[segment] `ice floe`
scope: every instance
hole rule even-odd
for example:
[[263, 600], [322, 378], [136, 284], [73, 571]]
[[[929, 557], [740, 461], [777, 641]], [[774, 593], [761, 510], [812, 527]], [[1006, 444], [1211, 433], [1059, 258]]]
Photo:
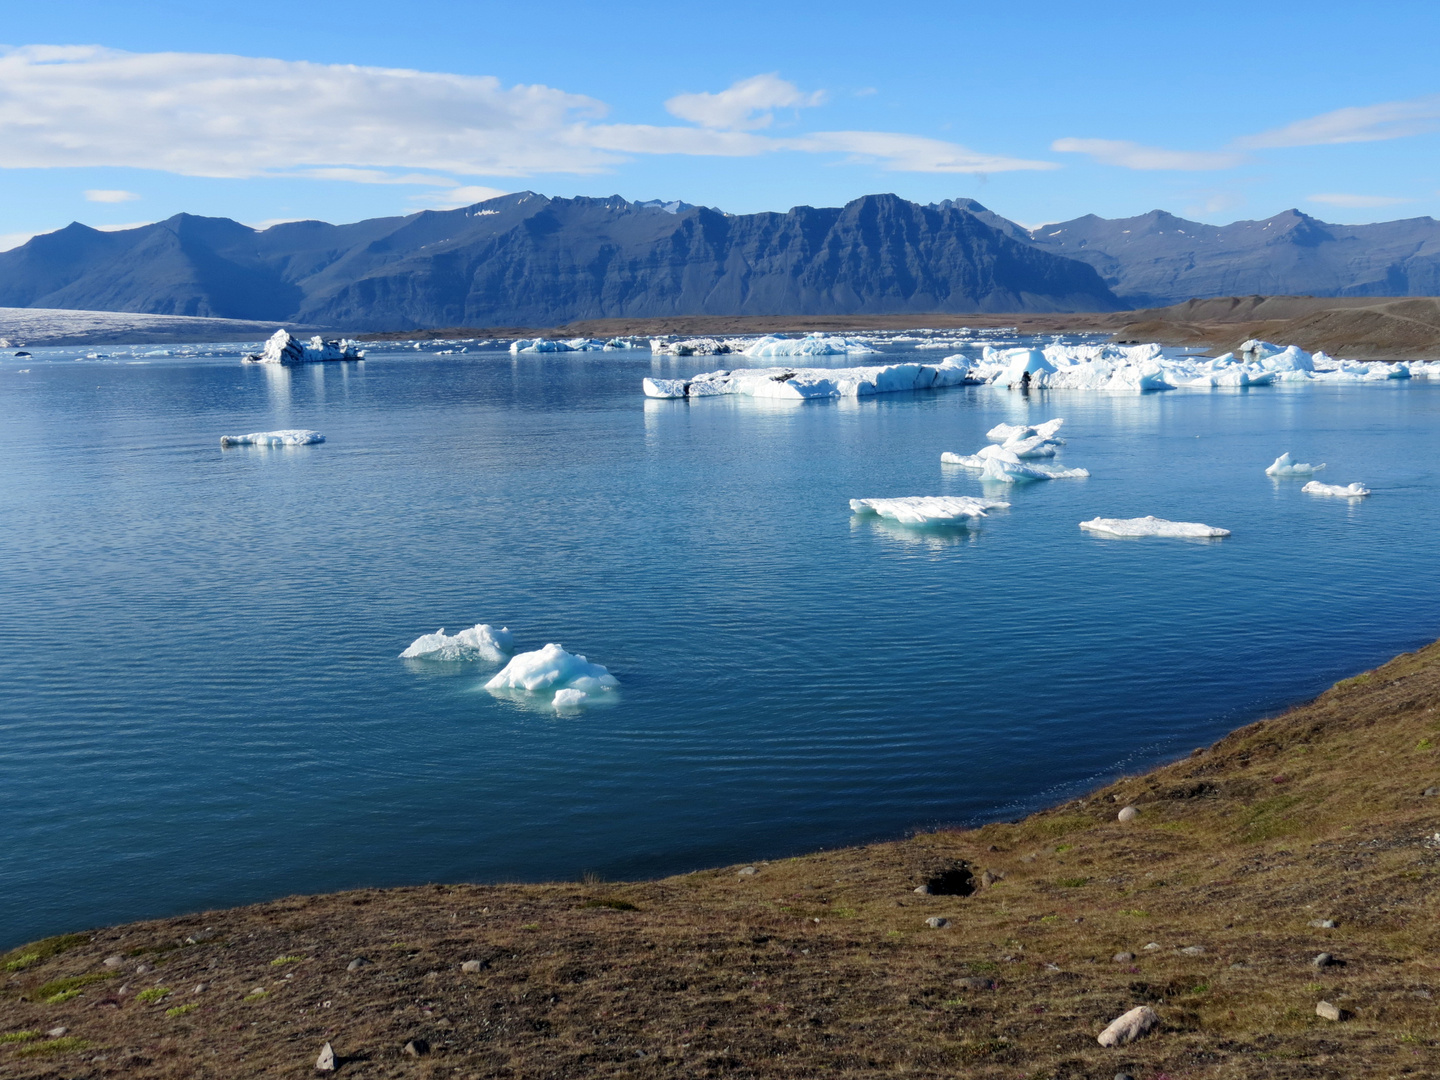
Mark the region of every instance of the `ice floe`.
[[1129, 519], [1111, 519], [1098, 517], [1089, 521], [1081, 522], [1079, 526], [1082, 530], [1122, 537], [1218, 538], [1231, 535], [1230, 531], [1200, 523], [1171, 521], [1152, 516]]
[[324, 340], [318, 336], [312, 337], [308, 343], [301, 342], [284, 329], [279, 329], [267, 340], [261, 353], [247, 355], [244, 359], [248, 362], [286, 365], [313, 362], [362, 360], [364, 356], [357, 343], [349, 340]]
[[220, 443], [222, 447], [251, 445], [256, 446], [286, 446], [316, 444], [325, 442], [325, 436], [315, 431], [303, 429], [284, 429], [274, 431], [253, 433], [235, 436], [221, 436]]
[[945, 362], [937, 365], [906, 363], [867, 367], [829, 368], [765, 368], [724, 370], [700, 374], [688, 379], [668, 379], [646, 378], [642, 383], [647, 397], [679, 399], [726, 395], [790, 399], [858, 397], [883, 393], [941, 388], [959, 385], [965, 381], [966, 367]]
[[854, 355], [872, 354], [879, 351], [869, 342], [863, 339], [828, 336], [821, 334], [809, 334], [802, 338], [789, 338], [774, 336], [763, 337], [744, 349], [743, 354], [750, 358], [767, 358], [797, 356]]
[[540, 338], [534, 339], [519, 339], [511, 342], [509, 348], [511, 354], [523, 354], [608, 351], [613, 351], [634, 348], [633, 343], [623, 338], [602, 339], [586, 338], [576, 338], [563, 340]]
[[1056, 418], [1037, 425], [1024, 425], [998, 424], [986, 433], [986, 437], [989, 441], [1002, 444], [1009, 444], [1035, 437], [1052, 440], [1065, 422], [1063, 418]]
[[857, 499], [849, 500], [852, 513], [875, 515], [907, 525], [918, 525], [960, 521], [966, 519], [984, 517], [991, 509], [1006, 509], [1011, 504], [1001, 501], [965, 496], [916, 496], [912, 497]]
[[1064, 442], [1053, 437], [1065, 421], [1058, 418], [1035, 426], [1000, 424], [988, 431], [986, 437], [994, 441], [973, 455], [962, 455], [951, 452], [941, 453], [941, 463], [957, 465], [981, 471], [983, 480], [1007, 483], [1031, 480], [1044, 480], [1089, 477], [1088, 470], [1081, 468], [1066, 468], [1031, 463], [1025, 459], [1052, 457]]
[[1371, 494], [1370, 490], [1358, 482], [1347, 485], [1327, 484], [1313, 480], [1306, 483], [1302, 488], [1302, 492], [1325, 496], [1352, 498], [1364, 497]]
[[1312, 475], [1326, 467], [1324, 463], [1316, 465], [1309, 463], [1295, 462], [1291, 457], [1290, 453], [1286, 452], [1276, 459], [1265, 471], [1266, 475], [1274, 477], [1292, 477]]
[[435, 633], [421, 636], [400, 654], [401, 658], [419, 658], [450, 661], [476, 658], [499, 662], [513, 650], [513, 634], [506, 628], [495, 629], [488, 624], [478, 624], [455, 635], [446, 635], [443, 627]]
[[[558, 644], [550, 643], [539, 650], [516, 654], [509, 663], [485, 684], [485, 688], [494, 691], [521, 691], [529, 693], [574, 691], [587, 696], [615, 689], [620, 684], [605, 666], [589, 663], [585, 656], [567, 652]], [[565, 704], [572, 706], [580, 704], [585, 700], [568, 693]]]

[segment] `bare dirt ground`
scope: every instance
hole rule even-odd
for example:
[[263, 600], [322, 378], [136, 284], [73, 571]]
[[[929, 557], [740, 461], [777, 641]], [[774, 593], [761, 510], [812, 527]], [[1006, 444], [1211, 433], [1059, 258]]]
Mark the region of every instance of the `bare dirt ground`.
[[[1245, 728], [1181, 761], [1020, 821], [645, 882], [423, 887], [315, 896], [78, 933], [18, 948], [0, 960], [0, 1077], [311, 1077], [322, 1045], [331, 1042], [343, 1077], [635, 1077], [1112, 1079], [1391, 1077], [1440, 1075], [1440, 893], [1440, 642], [1336, 686], [1308, 705]], [[1159, 1030], [1127, 1047], [1101, 1048], [1095, 1038], [1110, 1020], [1141, 1004], [1159, 1012]], [[1337, 1021], [1316, 1014], [1322, 1000], [1336, 1007]], [[1132, 805], [1139, 815], [1123, 824], [1116, 812]]]

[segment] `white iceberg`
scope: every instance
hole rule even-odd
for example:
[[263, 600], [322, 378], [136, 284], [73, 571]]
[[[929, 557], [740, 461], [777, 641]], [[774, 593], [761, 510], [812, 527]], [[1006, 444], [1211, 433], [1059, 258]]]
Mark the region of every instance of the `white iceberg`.
[[508, 664], [485, 684], [486, 689], [534, 692], [576, 690], [587, 695], [616, 688], [620, 683], [604, 666], [590, 663], [584, 656], [567, 652], [558, 644], [551, 643], [538, 650], [515, 655]]
[[892, 498], [850, 499], [852, 513], [877, 515], [906, 525], [918, 525], [958, 521], [963, 519], [984, 517], [990, 509], [1007, 509], [1010, 504], [1006, 502], [966, 496], [917, 496]]
[[553, 699], [553, 707], [558, 712], [569, 709], [574, 709], [580, 707], [589, 699], [589, 695], [584, 691], [573, 688], [565, 688], [556, 692]]
[[1082, 468], [1065, 468], [1027, 463], [1003, 447], [990, 447], [984, 449], [1000, 451], [984, 456], [981, 479], [1006, 483], [1033, 480], [1046, 480], [1089, 477], [1089, 470]]
[[752, 358], [765, 358], [795, 356], [845, 355], [870, 354], [879, 352], [864, 340], [829, 336], [813, 333], [801, 338], [787, 338], [775, 336], [763, 337], [743, 350], [743, 355]]
[[1003, 442], [986, 445], [974, 455], [961, 455], [950, 452], [941, 453], [941, 463], [958, 465], [983, 472], [981, 479], [1007, 483], [1030, 480], [1044, 480], [1089, 477], [1089, 471], [1080, 467], [1071, 469], [1030, 463], [1024, 460], [1052, 456], [1063, 442], [1052, 437], [1063, 423], [1063, 419], [1056, 419], [1037, 426], [999, 425], [986, 434], [989, 439], [1005, 438]]
[[630, 347], [629, 342], [618, 338], [605, 340], [581, 337], [572, 339], [560, 340], [542, 338], [530, 339], [518, 339], [511, 342], [509, 350], [512, 355], [517, 354], [611, 351]]
[[1171, 521], [1151, 516], [1131, 519], [1117, 519], [1097, 518], [1080, 523], [1079, 527], [1083, 530], [1122, 537], [1217, 538], [1231, 535], [1229, 530], [1217, 528], [1200, 523]]
[[1036, 437], [1052, 440], [1065, 422], [1063, 418], [1056, 418], [1037, 425], [1013, 425], [1002, 423], [989, 430], [985, 435], [988, 440], [995, 443], [1008, 444]]
[[1302, 492], [1325, 496], [1352, 498], [1365, 497], [1372, 493], [1359, 482], [1347, 485], [1327, 484], [1313, 480], [1306, 483], [1302, 488]]
[[442, 627], [437, 633], [420, 636], [400, 654], [400, 658], [421, 658], [439, 660], [458, 660], [476, 658], [499, 662], [513, 650], [513, 634], [506, 628], [495, 629], [488, 624], [479, 624], [448, 637]]
[[1265, 471], [1267, 475], [1274, 477], [1308, 476], [1325, 468], [1324, 462], [1318, 465], [1296, 462], [1292, 459], [1290, 453], [1286, 452], [1276, 459]]
[[325, 436], [315, 431], [303, 429], [284, 429], [274, 431], [253, 433], [235, 436], [222, 436], [220, 440], [221, 447], [250, 445], [261, 446], [283, 446], [316, 444], [325, 442]]
[[835, 398], [861, 397], [884, 393], [947, 388], [966, 382], [968, 368], [945, 361], [938, 365], [907, 363], [868, 367], [828, 368], [767, 368], [724, 370], [700, 374], [688, 379], [643, 379], [643, 390], [647, 397], [676, 399], [729, 395], [785, 399]]
[[318, 336], [312, 337], [308, 343], [303, 343], [282, 328], [278, 330], [267, 340], [262, 353], [249, 355], [244, 358], [246, 362], [279, 364], [286, 365], [313, 362], [361, 360], [365, 355], [356, 342], [345, 340], [324, 340]]

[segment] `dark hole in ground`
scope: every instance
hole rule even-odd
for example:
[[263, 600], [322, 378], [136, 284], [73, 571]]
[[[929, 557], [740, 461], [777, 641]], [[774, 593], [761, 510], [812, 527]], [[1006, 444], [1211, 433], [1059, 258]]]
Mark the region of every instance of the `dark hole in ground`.
[[968, 896], [975, 892], [975, 880], [969, 868], [963, 866], [940, 872], [928, 878], [926, 884], [930, 895]]

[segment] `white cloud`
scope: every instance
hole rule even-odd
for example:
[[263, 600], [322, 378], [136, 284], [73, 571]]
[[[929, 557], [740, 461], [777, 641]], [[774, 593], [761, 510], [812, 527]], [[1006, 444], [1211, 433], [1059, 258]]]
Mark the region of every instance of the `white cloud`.
[[1064, 153], [1082, 153], [1101, 163], [1137, 170], [1160, 170], [1205, 171], [1231, 168], [1243, 162], [1243, 155], [1232, 151], [1178, 151], [1144, 146], [1130, 141], [1081, 138], [1060, 138], [1052, 143], [1051, 150]]
[[1322, 193], [1305, 197], [1310, 202], [1346, 208], [1372, 208], [1402, 204], [1415, 201], [1407, 198], [1341, 193]]
[[1191, 197], [1197, 200], [1185, 207], [1184, 213], [1193, 216], [1212, 215], [1234, 210], [1246, 203], [1246, 197], [1237, 192], [1224, 190], [1194, 193]]
[[397, 185], [419, 185], [445, 187], [455, 186], [458, 182], [452, 178], [420, 173], [395, 174], [380, 170], [343, 167], [305, 169], [300, 175], [308, 178], [368, 184]]
[[735, 130], [751, 130], [769, 127], [773, 121], [773, 110], [777, 108], [807, 108], [823, 104], [826, 99], [825, 91], [803, 92], [796, 86], [773, 73], [757, 75], [737, 82], [724, 91], [680, 94], [665, 101], [665, 108], [673, 115], [708, 128]]
[[31, 232], [0, 233], [0, 252], [7, 251], [23, 245], [35, 236], [40, 234]]
[[429, 209], [452, 209], [468, 206], [507, 194], [505, 190], [486, 186], [471, 185], [454, 187], [444, 191], [428, 193], [414, 197], [410, 201], [414, 204]]
[[1026, 170], [1051, 170], [1061, 167], [1055, 163], [988, 155], [971, 150], [958, 144], [917, 136], [880, 132], [858, 131], [816, 132], [787, 141], [788, 148], [815, 153], [842, 152], [853, 162], [877, 164], [888, 171], [936, 173], [985, 173]]
[[1348, 107], [1298, 121], [1282, 127], [1236, 140], [1236, 145], [1251, 148], [1296, 147], [1391, 140], [1440, 130], [1440, 94], [1420, 98], [1358, 107]]
[[101, 203], [118, 203], [137, 200], [141, 198], [138, 194], [123, 190], [103, 189], [91, 189], [83, 192], [87, 201]]

